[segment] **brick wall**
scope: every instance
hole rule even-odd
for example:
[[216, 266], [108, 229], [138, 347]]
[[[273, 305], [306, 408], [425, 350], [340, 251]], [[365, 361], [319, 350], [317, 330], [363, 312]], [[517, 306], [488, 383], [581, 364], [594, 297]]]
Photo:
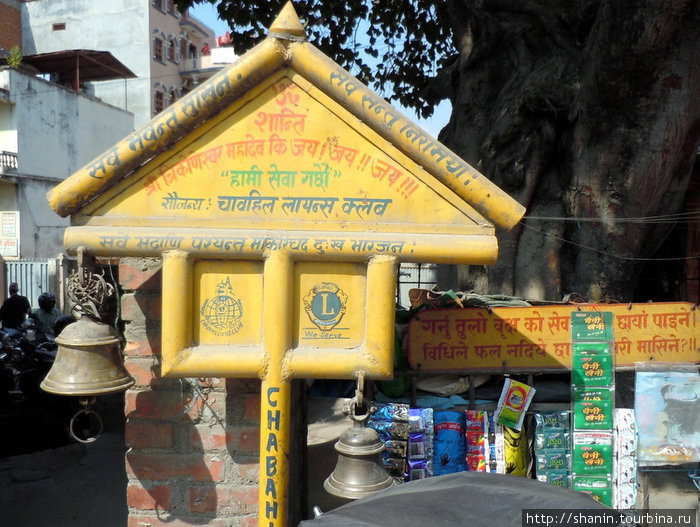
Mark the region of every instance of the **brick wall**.
[[19, 10], [2, 3], [0, 3], [0, 47], [9, 50], [16, 45], [21, 46], [21, 14]]
[[119, 267], [119, 279], [122, 290], [121, 307], [127, 343], [125, 350], [125, 366], [137, 382], [125, 395], [125, 435], [128, 448], [126, 459], [128, 481], [127, 496], [129, 511], [128, 527], [176, 527], [195, 524], [205, 524], [211, 527], [257, 527], [259, 464], [259, 443], [260, 381], [256, 379], [165, 379], [160, 377], [160, 331], [161, 259], [121, 259]]

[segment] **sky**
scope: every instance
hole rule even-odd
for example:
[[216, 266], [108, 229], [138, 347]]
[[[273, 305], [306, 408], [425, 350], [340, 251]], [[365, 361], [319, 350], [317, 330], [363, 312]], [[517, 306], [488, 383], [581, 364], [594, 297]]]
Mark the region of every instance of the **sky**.
[[[451, 106], [448, 101], [443, 101], [435, 110], [431, 119], [424, 119], [417, 117], [415, 113], [411, 110], [398, 106], [398, 109], [409, 118], [418, 124], [433, 136], [436, 137], [443, 126], [448, 122], [451, 110]], [[196, 5], [190, 9], [190, 14], [214, 30], [216, 36], [224, 35], [229, 29], [228, 24], [220, 20], [215, 5], [206, 2]]]

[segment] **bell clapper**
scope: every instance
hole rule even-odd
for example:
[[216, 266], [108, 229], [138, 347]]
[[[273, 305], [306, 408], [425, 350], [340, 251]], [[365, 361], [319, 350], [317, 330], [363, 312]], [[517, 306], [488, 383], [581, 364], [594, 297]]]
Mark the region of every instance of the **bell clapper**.
[[[72, 438], [81, 443], [90, 443], [95, 441], [101, 434], [103, 430], [103, 422], [101, 416], [96, 412], [92, 408], [96, 400], [94, 395], [89, 397], [81, 397], [79, 402], [84, 407], [77, 412], [71, 419], [69, 427], [69, 433]], [[80, 427], [76, 432], [76, 426]], [[93, 428], [97, 430], [93, 433]]]

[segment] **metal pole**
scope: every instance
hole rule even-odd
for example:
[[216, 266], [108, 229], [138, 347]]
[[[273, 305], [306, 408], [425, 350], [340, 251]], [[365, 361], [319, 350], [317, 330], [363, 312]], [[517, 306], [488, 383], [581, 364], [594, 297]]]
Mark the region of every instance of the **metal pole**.
[[265, 263], [264, 273], [263, 312], [263, 336], [266, 370], [262, 381], [261, 396], [260, 474], [259, 497], [259, 527], [286, 527], [288, 517], [288, 494], [291, 406], [291, 385], [284, 368], [285, 355], [291, 344], [292, 299], [293, 281], [293, 260], [285, 253], [276, 250], [270, 254]]

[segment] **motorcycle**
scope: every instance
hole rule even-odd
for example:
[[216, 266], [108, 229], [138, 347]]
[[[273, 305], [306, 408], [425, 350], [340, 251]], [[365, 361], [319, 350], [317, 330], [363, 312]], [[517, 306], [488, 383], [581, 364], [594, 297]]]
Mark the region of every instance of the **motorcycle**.
[[48, 373], [55, 359], [57, 346], [51, 335], [42, 335], [37, 329], [35, 321], [29, 317], [20, 329], [4, 328], [0, 331], [0, 388], [0, 399], [6, 401], [12, 399], [12, 394], [21, 395], [27, 398], [36, 398], [44, 393], [40, 388], [40, 383]]

